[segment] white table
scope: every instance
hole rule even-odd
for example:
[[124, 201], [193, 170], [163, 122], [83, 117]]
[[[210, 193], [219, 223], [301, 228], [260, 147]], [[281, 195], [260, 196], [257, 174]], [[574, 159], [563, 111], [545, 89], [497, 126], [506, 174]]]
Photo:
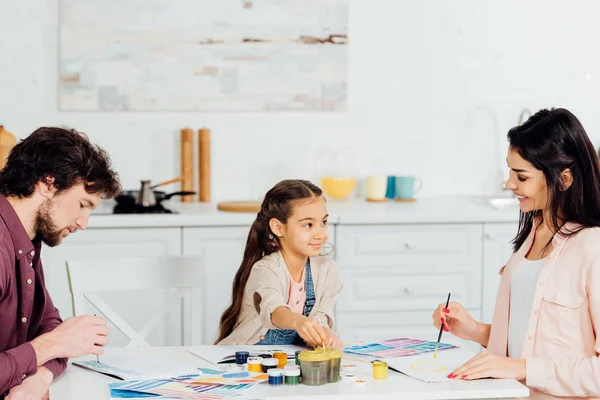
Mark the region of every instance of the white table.
[[[453, 381], [429, 384], [410, 378], [391, 370], [386, 380], [372, 380], [372, 365], [353, 362], [357, 366], [356, 374], [359, 378], [367, 380], [367, 386], [359, 387], [352, 384], [340, 382], [315, 387], [302, 385], [292, 387], [283, 385], [275, 387], [260, 383], [245, 399], [275, 399], [279, 398], [305, 400], [309, 395], [311, 399], [352, 399], [367, 398], [371, 400], [384, 399], [482, 399], [528, 397], [529, 391], [527, 387], [514, 380]], [[116, 380], [75, 366], [69, 365], [68, 369], [53, 383], [50, 389], [50, 398], [58, 400], [110, 400], [108, 384]], [[105, 353], [106, 357], [141, 356], [149, 356], [175, 362], [192, 367], [202, 367], [215, 368], [214, 365], [190, 353], [183, 347], [156, 347], [154, 348], [107, 348]], [[89, 356], [82, 359], [95, 359]]]

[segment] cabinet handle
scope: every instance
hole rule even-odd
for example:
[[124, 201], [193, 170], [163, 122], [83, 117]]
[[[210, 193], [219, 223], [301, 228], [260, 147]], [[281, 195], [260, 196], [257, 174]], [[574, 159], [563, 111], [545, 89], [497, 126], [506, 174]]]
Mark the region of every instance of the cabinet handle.
[[495, 238], [495, 236], [494, 235], [490, 233], [486, 233], [485, 235], [485, 239], [490, 240], [494, 240]]
[[405, 242], [405, 248], [409, 250], [412, 250], [416, 248], [415, 244], [409, 241]]
[[405, 287], [404, 289], [404, 293], [408, 295], [411, 295], [415, 293], [415, 289], [413, 288]]

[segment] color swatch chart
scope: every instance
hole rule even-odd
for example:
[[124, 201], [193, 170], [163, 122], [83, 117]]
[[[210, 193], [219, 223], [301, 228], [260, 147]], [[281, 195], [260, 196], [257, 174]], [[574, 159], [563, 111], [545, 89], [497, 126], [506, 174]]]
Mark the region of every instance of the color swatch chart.
[[[412, 356], [424, 353], [433, 352], [436, 346], [436, 341], [426, 341], [417, 339], [405, 338], [398, 338], [394, 339], [390, 339], [378, 342], [352, 345], [344, 348], [344, 353], [353, 353], [368, 356], [373, 359], [397, 357]], [[457, 346], [440, 342], [438, 350], [453, 348]]]

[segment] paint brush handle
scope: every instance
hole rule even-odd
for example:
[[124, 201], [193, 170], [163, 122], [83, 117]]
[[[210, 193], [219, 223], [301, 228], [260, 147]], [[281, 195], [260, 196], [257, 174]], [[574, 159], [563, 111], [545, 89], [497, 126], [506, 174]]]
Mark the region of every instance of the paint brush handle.
[[[96, 354], [97, 360], [98, 365], [100, 362], [99, 360], [99, 356], [97, 355]], [[94, 314], [94, 316], [97, 316], [97, 314]]]
[[[440, 342], [443, 330], [444, 324], [442, 323], [440, 327], [440, 329], [437, 340], [437, 344], [441, 343]], [[448, 307], [451, 295], [449, 292], [447, 300], [445, 307], [446, 308]]]

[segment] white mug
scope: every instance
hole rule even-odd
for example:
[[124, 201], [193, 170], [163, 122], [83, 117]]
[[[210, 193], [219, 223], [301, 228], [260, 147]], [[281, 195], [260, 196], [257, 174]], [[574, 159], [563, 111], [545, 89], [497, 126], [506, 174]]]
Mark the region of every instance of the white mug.
[[385, 199], [386, 195], [387, 187], [387, 175], [375, 175], [373, 176], [367, 176], [367, 199], [372, 200], [381, 200]]

